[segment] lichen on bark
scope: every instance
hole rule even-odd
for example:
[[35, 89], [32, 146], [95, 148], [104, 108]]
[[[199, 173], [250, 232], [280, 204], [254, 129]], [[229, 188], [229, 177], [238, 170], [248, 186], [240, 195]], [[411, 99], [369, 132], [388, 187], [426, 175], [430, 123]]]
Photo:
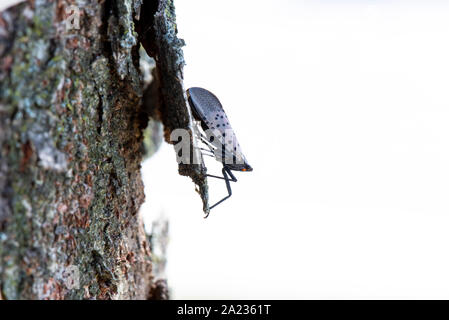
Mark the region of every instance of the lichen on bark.
[[[167, 299], [167, 283], [162, 279], [155, 280], [152, 273], [151, 252], [138, 211], [144, 199], [142, 180], [140, 174], [144, 136], [147, 142], [146, 149], [153, 152], [157, 149], [162, 122], [166, 141], [172, 143], [168, 137], [174, 129], [184, 128], [190, 133], [191, 150], [196, 152], [191, 111], [187, 103], [182, 80], [184, 62], [182, 52], [183, 40], [178, 40], [173, 0], [119, 0], [91, 1], [79, 0], [57, 1], [29, 0], [0, 13], [0, 297], [6, 299]], [[203, 210], [208, 214], [208, 191], [204, 164], [179, 164], [179, 173], [192, 177], [203, 201]], [[156, 64], [151, 85], [145, 82], [139, 66], [139, 49], [141, 43]], [[149, 128], [143, 132], [152, 116]]]
[[[139, 42], [133, 26], [140, 7], [139, 1], [41, 1], [36, 0], [20, 4], [2, 13], [0, 17], [0, 282], [3, 299], [143, 299], [148, 297], [152, 283], [150, 253], [138, 211], [144, 197], [140, 171], [142, 134], [148, 120], [142, 110], [142, 81], [139, 70], [138, 55]], [[66, 7], [76, 5], [80, 14], [79, 29], [65, 30]], [[74, 276], [78, 276], [79, 283], [67, 283]]]
[[[149, 19], [141, 19], [137, 25], [140, 40], [147, 53], [156, 60], [156, 77], [158, 85], [159, 104], [157, 114], [164, 126], [164, 135], [166, 143], [176, 143], [169, 138], [174, 129], [184, 129], [190, 134], [189, 149], [192, 153], [190, 161], [179, 164], [179, 174], [190, 177], [197, 187], [197, 191], [202, 199], [204, 212], [207, 216], [209, 212], [209, 203], [208, 186], [206, 176], [206, 169], [194, 135], [194, 128], [192, 113], [188, 104], [183, 81], [183, 75], [184, 59], [182, 49], [185, 42], [177, 37], [177, 30], [175, 10], [173, 0], [160, 0], [157, 4], [148, 0], [143, 3], [142, 12], [151, 13]], [[198, 159], [200, 163], [196, 163], [191, 159]]]

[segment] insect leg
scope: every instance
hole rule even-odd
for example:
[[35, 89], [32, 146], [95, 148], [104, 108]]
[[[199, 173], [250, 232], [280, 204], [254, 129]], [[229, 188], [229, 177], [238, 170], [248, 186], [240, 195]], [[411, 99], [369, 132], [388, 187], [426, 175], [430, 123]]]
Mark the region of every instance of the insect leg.
[[195, 130], [197, 138], [203, 142], [208, 148], [212, 150], [213, 149], [213, 145], [208, 140], [206, 135], [202, 133], [198, 124], [196, 124], [196, 126], [197, 130]]
[[226, 172], [230, 175], [231, 179], [230, 181], [237, 182], [237, 180], [235, 176], [233, 174], [231, 170], [225, 167], [222, 169], [226, 170]]
[[209, 141], [202, 136], [201, 136], [200, 140], [201, 138], [201, 140], [209, 149], [214, 150], [215, 148]]
[[199, 131], [198, 130], [198, 134], [200, 138], [207, 140], [207, 136], [201, 132]]
[[[220, 179], [227, 180], [223, 177], [218, 176], [207, 174], [206, 174], [206, 176], [215, 178]], [[231, 182], [237, 182], [237, 178], [236, 180], [235, 176], [232, 175], [231, 179], [228, 178], [228, 181]]]
[[[225, 197], [221, 200], [216, 203], [212, 206], [211, 205], [210, 210], [212, 209], [230, 197], [231, 197], [232, 193], [231, 187], [230, 185], [230, 181], [236, 182], [237, 180], [230, 170], [224, 167], [222, 170], [223, 176], [223, 178], [225, 181], [228, 193], [228, 196]], [[231, 180], [229, 179], [228, 174], [228, 172], [231, 177]], [[220, 178], [222, 177], [217, 177]]]
[[205, 153], [201, 153], [202, 156], [206, 156], [210, 157], [215, 158], [215, 156], [211, 154]]
[[[206, 176], [215, 178], [220, 179], [227, 180], [223, 177], [218, 176], [207, 174], [206, 174]], [[236, 179], [235, 181], [231, 179], [230, 181], [228, 177], [228, 179], [229, 181], [236, 182]]]
[[[220, 179], [227, 180], [231, 182], [237, 182], [237, 179], [233, 174], [231, 170], [225, 167], [224, 166], [222, 170], [223, 176], [223, 177], [218, 176], [214, 175], [206, 174], [206, 176], [215, 178]], [[230, 180], [227, 176], [227, 174], [225, 178], [225, 173], [228, 173], [230, 175], [231, 179]]]
[[199, 147], [200, 150], [211, 153], [213, 154], [213, 153], [210, 149], [200, 148]]
[[216, 148], [207, 137], [207, 136], [203, 134], [203, 133], [198, 130], [198, 138], [212, 151], [214, 151]]
[[[207, 154], [205, 155], [209, 155], [213, 156], [214, 155], [213, 151], [212, 151], [209, 149], [202, 148], [200, 147], [196, 147], [196, 149], [209, 153], [211, 154]], [[203, 152], [200, 153], [204, 154]]]
[[205, 153], [201, 153], [201, 155], [210, 157], [215, 158], [213, 155]]

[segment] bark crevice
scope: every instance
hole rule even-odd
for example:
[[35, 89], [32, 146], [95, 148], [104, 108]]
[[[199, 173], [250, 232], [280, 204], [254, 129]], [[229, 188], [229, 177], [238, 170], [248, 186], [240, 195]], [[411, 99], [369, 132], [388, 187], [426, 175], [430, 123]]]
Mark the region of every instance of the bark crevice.
[[[197, 187], [197, 191], [202, 199], [204, 214], [209, 214], [208, 189], [206, 174], [206, 169], [194, 137], [193, 120], [192, 113], [188, 104], [183, 81], [183, 73], [184, 61], [182, 48], [185, 44], [183, 40], [177, 37], [177, 32], [175, 8], [172, 0], [159, 0], [156, 7], [153, 1], [144, 0], [142, 8], [147, 10], [143, 10], [137, 28], [140, 40], [148, 55], [154, 58], [156, 62], [156, 77], [158, 81], [158, 109], [155, 113], [164, 126], [164, 135], [165, 141], [171, 144], [176, 143], [169, 138], [174, 129], [183, 129], [189, 132], [191, 156], [189, 163], [179, 163], [179, 174], [190, 177]], [[200, 163], [193, 163], [192, 158], [200, 159]]]
[[137, 58], [139, 40], [135, 31], [135, 17], [139, 15], [140, 2], [131, 0], [115, 1], [107, 0], [101, 4], [96, 1], [73, 1], [71, 5], [79, 6], [79, 28], [67, 30], [65, 24], [67, 3], [61, 1], [49, 2], [25, 2], [0, 13], [0, 288], [3, 299], [147, 299], [154, 286], [149, 246], [138, 211], [144, 199], [140, 168], [142, 157], [143, 130], [147, 123], [142, 102], [143, 86]]

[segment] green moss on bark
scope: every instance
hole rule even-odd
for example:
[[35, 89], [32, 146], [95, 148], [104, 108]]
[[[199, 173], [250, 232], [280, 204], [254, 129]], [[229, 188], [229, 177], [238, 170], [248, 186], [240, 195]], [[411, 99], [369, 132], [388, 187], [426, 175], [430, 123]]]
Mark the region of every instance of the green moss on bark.
[[[80, 29], [66, 31], [64, 18], [65, 2], [38, 2], [21, 4], [1, 14], [0, 56], [3, 62], [0, 71], [0, 123], [2, 127], [0, 169], [0, 285], [5, 299], [82, 299], [147, 298], [151, 285], [151, 266], [148, 248], [138, 210], [144, 199], [140, 170], [141, 154], [145, 114], [142, 110], [142, 82], [138, 66], [137, 39], [133, 22], [140, 2], [131, 0], [107, 1], [100, 4], [96, 1], [80, 3]], [[72, 285], [67, 280], [75, 275], [66, 273], [73, 267], [78, 271], [79, 283]]]

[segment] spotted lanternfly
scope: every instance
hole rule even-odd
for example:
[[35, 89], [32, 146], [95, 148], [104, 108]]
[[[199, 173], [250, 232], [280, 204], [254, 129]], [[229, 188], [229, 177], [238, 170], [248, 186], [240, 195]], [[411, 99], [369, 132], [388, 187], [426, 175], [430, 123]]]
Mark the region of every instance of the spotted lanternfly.
[[207, 176], [225, 180], [226, 185], [228, 192], [227, 196], [210, 207], [211, 209], [229, 198], [232, 194], [230, 182], [238, 182], [232, 171], [251, 171], [253, 170], [246, 160], [237, 141], [235, 134], [230, 124], [226, 114], [220, 102], [216, 96], [208, 90], [198, 87], [194, 87], [187, 90], [188, 101], [191, 107], [194, 118], [199, 122], [203, 131], [208, 133], [207, 136], [201, 133], [199, 135], [199, 139], [206, 145], [208, 149], [200, 149], [208, 153], [203, 154], [212, 156], [223, 165], [222, 173], [223, 177], [211, 175]]

